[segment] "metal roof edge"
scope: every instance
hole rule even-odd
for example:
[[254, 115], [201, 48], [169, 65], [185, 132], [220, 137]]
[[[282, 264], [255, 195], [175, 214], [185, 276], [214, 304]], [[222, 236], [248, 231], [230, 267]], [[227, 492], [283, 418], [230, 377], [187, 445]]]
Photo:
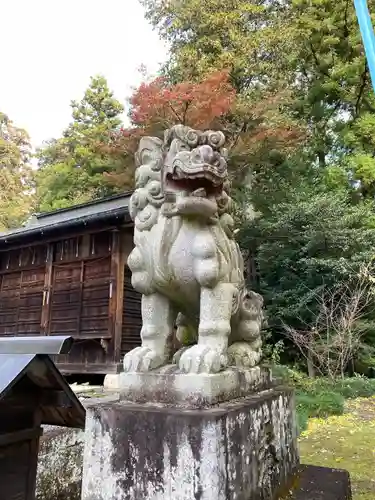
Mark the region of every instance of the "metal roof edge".
[[127, 205], [123, 207], [108, 210], [94, 214], [86, 215], [73, 219], [65, 220], [59, 223], [55, 222], [44, 226], [33, 225], [8, 233], [0, 234], [0, 243], [9, 243], [15, 240], [25, 238], [33, 235], [50, 233], [58, 229], [60, 230], [68, 227], [72, 228], [76, 226], [85, 225], [90, 222], [104, 220], [113, 217], [117, 217], [124, 216], [124, 222], [131, 222], [130, 216], [126, 217], [129, 214]]
[[35, 217], [39, 220], [57, 214], [64, 213], [86, 207], [103, 204], [113, 200], [124, 198], [128, 198], [132, 195], [133, 191], [125, 191], [127, 192], [117, 194], [110, 196], [93, 200], [87, 202], [74, 205], [64, 208], [53, 210], [48, 212], [44, 212], [34, 213]]

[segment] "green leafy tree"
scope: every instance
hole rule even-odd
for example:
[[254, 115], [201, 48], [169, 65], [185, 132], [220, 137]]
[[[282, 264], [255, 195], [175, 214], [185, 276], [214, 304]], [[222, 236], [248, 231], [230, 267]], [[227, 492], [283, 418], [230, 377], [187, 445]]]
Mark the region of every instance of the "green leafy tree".
[[29, 161], [31, 149], [28, 135], [23, 129], [17, 128], [5, 114], [0, 113], [0, 231], [16, 227], [23, 222], [32, 209], [33, 204], [32, 185], [32, 173]]
[[[278, 96], [276, 109], [267, 117], [267, 134], [268, 141], [273, 129], [280, 136], [277, 124], [284, 124], [283, 130], [295, 130], [295, 120], [300, 127], [308, 130], [308, 139], [298, 153], [308, 154], [306, 160], [327, 170], [327, 182], [332, 186], [356, 179], [355, 188], [361, 187], [365, 196], [371, 195], [375, 177], [372, 155], [373, 146], [369, 138], [374, 136], [372, 115], [375, 109], [375, 103], [353, 3], [346, 0], [290, 0], [286, 2], [257, 0], [252, 1], [234, 0], [223, 2], [219, 0], [172, 2], [168, 0], [142, 0], [148, 18], [171, 47], [171, 56], [165, 68], [166, 73], [173, 79], [179, 80], [189, 77], [198, 78], [214, 67], [230, 69], [234, 87], [242, 96], [247, 117], [251, 116], [251, 109], [255, 108], [271, 95]], [[233, 124], [241, 128], [259, 129], [258, 120], [245, 120], [237, 110], [233, 117]], [[260, 173], [259, 160], [262, 168], [270, 168], [266, 155], [255, 156], [255, 170]], [[375, 1], [369, 0], [369, 10], [375, 12]], [[266, 142], [264, 151], [278, 150]], [[261, 148], [264, 142], [257, 137], [257, 142]]]
[[160, 0], [140, 0], [146, 10], [146, 16], [157, 29], [162, 37], [169, 43], [171, 56], [165, 68], [170, 78], [180, 81], [198, 79], [211, 72], [214, 68], [219, 70], [230, 69], [234, 86], [239, 93], [259, 84], [268, 85], [272, 74], [275, 79], [280, 71], [283, 59], [282, 55], [289, 38], [284, 31], [284, 24], [280, 23], [281, 15], [285, 8], [282, 3], [259, 1], [232, 0], [224, 2], [217, 0], [208, 0], [204, 2], [197, 0], [176, 1]]
[[64, 132], [62, 138], [50, 140], [38, 152], [39, 168], [36, 179], [37, 183], [36, 191], [39, 210], [45, 211], [65, 207], [82, 202], [112, 194], [117, 189], [107, 179], [104, 174], [113, 172], [120, 168], [121, 157], [114, 158], [103, 146], [110, 144], [113, 134], [121, 127], [121, 115], [124, 109], [121, 103], [115, 99], [104, 76], [92, 77], [90, 85], [80, 102], [75, 101], [71, 103], [73, 120]]
[[293, 40], [289, 32], [290, 22], [288, 16], [289, 4], [277, 2], [233, 0], [225, 3], [219, 0], [172, 2], [165, 0], [142, 0], [148, 19], [170, 45], [170, 58], [164, 69], [166, 76], [174, 83], [191, 80], [200, 81], [214, 70], [229, 71], [230, 81], [237, 94], [236, 104], [227, 115], [223, 127], [229, 142], [231, 167], [237, 185], [242, 184], [250, 172], [252, 178], [264, 169], [272, 169], [274, 165], [273, 157], [278, 156], [286, 159], [300, 149], [309, 131], [298, 119], [297, 115], [291, 107], [290, 77], [287, 55], [291, 53]]
[[[255, 257], [260, 277], [259, 290], [266, 298], [270, 325], [276, 338], [283, 322], [297, 328], [303, 323], [312, 323], [318, 312], [317, 297], [321, 287], [351, 279], [350, 274], [372, 257], [374, 245], [374, 214], [375, 176], [374, 151], [375, 123], [374, 119], [375, 103], [353, 3], [346, 0], [328, 0], [248, 1], [190, 0], [172, 2], [168, 0], [142, 0], [148, 18], [171, 47], [171, 55], [163, 71], [174, 83], [188, 78], [199, 79], [212, 68], [229, 70], [232, 83], [237, 92], [237, 105], [228, 116], [228, 129], [234, 140], [231, 156], [232, 169], [238, 176], [244, 167], [248, 175], [236, 193], [240, 208], [236, 215], [242, 226], [241, 241], [243, 248]], [[375, 0], [369, 0], [369, 10], [375, 12]]]
[[[290, 67], [294, 85], [295, 97], [294, 108], [297, 115], [307, 123], [311, 133], [310, 149], [313, 161], [326, 170], [326, 179], [330, 188], [340, 187], [349, 182], [357, 193], [364, 197], [372, 197], [375, 193], [375, 168], [372, 139], [375, 132], [375, 122], [373, 116], [375, 109], [375, 101], [353, 2], [342, 0], [335, 2], [331, 0], [294, 0], [291, 4], [292, 34], [294, 41]], [[370, 12], [375, 10], [375, 1], [369, 0]]]
[[375, 244], [375, 218], [373, 201], [353, 205], [347, 192], [327, 192], [323, 190], [300, 187], [289, 192], [289, 198], [269, 208], [268, 216], [252, 219], [242, 230], [242, 243], [246, 245], [257, 243], [257, 258], [260, 276], [260, 289], [265, 296], [272, 325], [279, 327], [282, 323], [294, 326], [310, 323], [314, 319], [315, 309], [314, 298], [322, 287], [330, 287], [339, 282], [345, 282], [362, 266], [373, 259]]

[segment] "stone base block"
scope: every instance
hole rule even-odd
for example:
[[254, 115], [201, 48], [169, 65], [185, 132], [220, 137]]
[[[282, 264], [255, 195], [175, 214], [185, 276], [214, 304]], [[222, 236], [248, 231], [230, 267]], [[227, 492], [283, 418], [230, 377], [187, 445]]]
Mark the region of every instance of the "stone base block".
[[327, 468], [309, 465], [302, 465], [293, 479], [292, 490], [285, 496], [281, 496], [282, 500], [352, 500], [351, 486], [349, 473], [344, 470]]
[[120, 388], [120, 374], [107, 374], [104, 379], [104, 381], [103, 386], [106, 391], [114, 391], [118, 392]]
[[298, 466], [297, 441], [293, 394], [290, 390], [283, 388], [273, 388], [250, 397], [204, 409], [173, 408], [159, 404], [154, 406], [123, 402], [112, 404], [101, 404], [87, 409], [82, 496], [82, 500], [268, 500], [276, 498], [279, 491], [284, 491]]
[[252, 393], [258, 392], [269, 388], [271, 384], [271, 370], [266, 367], [256, 367], [244, 370], [233, 368], [214, 374], [189, 374], [181, 373], [176, 365], [168, 365], [158, 370], [142, 373], [120, 373], [120, 400], [138, 403], [144, 403], [148, 402], [200, 408], [245, 397]]

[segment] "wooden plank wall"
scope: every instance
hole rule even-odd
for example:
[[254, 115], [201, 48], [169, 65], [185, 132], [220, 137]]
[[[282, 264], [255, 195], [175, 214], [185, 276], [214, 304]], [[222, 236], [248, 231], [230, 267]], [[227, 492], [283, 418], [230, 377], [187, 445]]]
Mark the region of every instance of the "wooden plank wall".
[[115, 362], [113, 349], [107, 349], [114, 341], [109, 319], [110, 298], [112, 293], [111, 261], [112, 257], [112, 234], [109, 230], [101, 233], [91, 234], [86, 234], [78, 238], [58, 243], [55, 248], [51, 282], [51, 288], [48, 292], [49, 316], [47, 335], [72, 335], [76, 340], [69, 355], [55, 357], [58, 363], [71, 366], [73, 371], [77, 371], [81, 365], [81, 372], [95, 372], [95, 364], [103, 367], [97, 370], [105, 369], [105, 366]]
[[39, 335], [42, 319], [42, 311], [46, 257], [47, 250], [45, 246], [39, 245], [37, 246], [18, 249], [2, 254], [0, 261], [0, 335], [4, 336], [23, 335]]
[[141, 307], [141, 294], [135, 291], [131, 284], [131, 270], [125, 265], [124, 280], [124, 294], [123, 298], [124, 304], [123, 310], [122, 327], [121, 352], [121, 360], [126, 353], [135, 347], [139, 346], [141, 342], [140, 331], [142, 326]]
[[108, 313], [110, 292], [111, 232], [105, 232], [92, 235], [87, 235], [59, 242], [55, 245], [52, 269], [51, 285], [47, 290], [46, 302], [49, 310], [48, 326], [46, 333], [50, 335], [60, 334], [77, 336], [82, 339], [93, 338], [104, 338], [109, 336], [108, 327]]
[[111, 274], [111, 232], [105, 232], [97, 234], [80, 236], [53, 243], [12, 250], [0, 255], [0, 335], [31, 335], [43, 333], [49, 335], [59, 334], [76, 335], [86, 337], [108, 336], [108, 314]]
[[[76, 339], [70, 354], [55, 359], [67, 371], [70, 365], [75, 373], [81, 365], [83, 372], [105, 371], [105, 365], [119, 363], [126, 352], [140, 344], [141, 314], [141, 296], [131, 287], [131, 274], [126, 265], [127, 257], [132, 247], [132, 232], [113, 229], [96, 233], [81, 235], [55, 242], [42, 244], [0, 253], [0, 336], [29, 335], [71, 335]], [[97, 365], [97, 369], [91, 365]]]

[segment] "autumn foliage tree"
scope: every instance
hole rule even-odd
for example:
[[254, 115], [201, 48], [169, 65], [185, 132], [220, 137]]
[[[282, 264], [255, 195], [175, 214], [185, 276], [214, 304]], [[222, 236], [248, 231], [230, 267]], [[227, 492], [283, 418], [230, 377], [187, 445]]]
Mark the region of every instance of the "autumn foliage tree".
[[189, 81], [170, 86], [167, 79], [162, 77], [157, 78], [149, 83], [142, 83], [130, 99], [131, 108], [130, 119], [133, 124], [150, 132], [156, 133], [177, 123], [185, 124], [194, 128], [208, 128], [219, 124], [220, 120], [230, 111], [235, 101], [236, 93], [229, 80], [228, 70], [211, 73], [206, 79], [198, 83]]
[[215, 71], [199, 81], [185, 81], [172, 85], [166, 77], [159, 77], [149, 82], [142, 83], [129, 99], [130, 108], [129, 117], [131, 126], [114, 135], [113, 142], [105, 147], [114, 155], [122, 155], [124, 160], [124, 169], [122, 173], [109, 176], [119, 185], [128, 183], [130, 169], [134, 169], [133, 155], [142, 135], [153, 135], [161, 137], [165, 129], [179, 123], [201, 129], [223, 129], [227, 139], [227, 146], [231, 153], [230, 169], [233, 178], [239, 181], [243, 180], [243, 174], [250, 168], [249, 159], [252, 158], [252, 166], [262, 163], [264, 154], [269, 152], [273, 148], [286, 152], [289, 148], [294, 148], [303, 141], [305, 131], [297, 127], [291, 119], [287, 119], [280, 112], [280, 108], [288, 97], [285, 91], [276, 93], [266, 92], [261, 101], [251, 107], [243, 95], [239, 94], [234, 87], [229, 70]]
[[176, 124], [182, 124], [197, 128], [216, 128], [224, 126], [226, 117], [236, 104], [236, 92], [229, 80], [229, 74], [226, 70], [210, 74], [200, 82], [185, 81], [171, 86], [166, 78], [160, 77], [140, 85], [129, 99], [130, 109], [129, 116], [130, 124], [129, 128], [122, 128], [119, 133], [114, 133], [112, 143], [104, 146], [105, 150], [114, 156], [123, 156], [123, 171], [114, 174], [110, 173], [106, 175], [117, 185], [128, 184], [129, 174], [134, 172], [134, 156], [140, 138], [145, 135], [163, 136], [164, 130]]

